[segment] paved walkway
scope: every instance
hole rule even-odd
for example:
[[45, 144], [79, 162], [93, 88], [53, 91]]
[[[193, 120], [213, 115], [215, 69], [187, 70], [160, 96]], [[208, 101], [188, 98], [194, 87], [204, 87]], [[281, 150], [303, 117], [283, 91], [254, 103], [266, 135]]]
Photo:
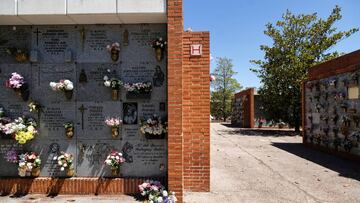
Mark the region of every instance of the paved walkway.
[[184, 200], [188, 203], [195, 202], [212, 202], [216, 203], [225, 202], [302, 202], [360, 202], [360, 166], [338, 158], [310, 149], [306, 148], [302, 145], [300, 136], [285, 136], [290, 134], [284, 130], [277, 136], [270, 135], [273, 133], [262, 133], [262, 131], [251, 131], [228, 127], [216, 123], [211, 125], [211, 193], [187, 193]]

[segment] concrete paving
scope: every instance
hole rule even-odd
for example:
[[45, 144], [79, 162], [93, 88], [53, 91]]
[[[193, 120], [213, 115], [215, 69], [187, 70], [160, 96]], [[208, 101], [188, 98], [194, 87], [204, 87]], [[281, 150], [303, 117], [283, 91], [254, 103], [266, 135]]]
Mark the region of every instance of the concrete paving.
[[339, 158], [317, 151], [304, 147], [301, 143], [301, 137], [285, 131], [282, 131], [277, 134], [267, 131], [255, 131], [229, 127], [217, 123], [211, 124], [211, 193], [185, 193], [185, 203], [234, 202], [302, 202], [360, 202], [360, 166]]

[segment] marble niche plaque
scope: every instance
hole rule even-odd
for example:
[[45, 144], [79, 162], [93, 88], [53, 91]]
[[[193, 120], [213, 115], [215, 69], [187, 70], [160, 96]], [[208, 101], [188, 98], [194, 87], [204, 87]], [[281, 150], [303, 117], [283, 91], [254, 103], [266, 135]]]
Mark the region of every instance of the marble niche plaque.
[[[110, 79], [115, 78], [121, 79], [121, 70], [119, 64], [112, 64], [106, 63], [104, 64], [90, 63], [81, 64], [77, 64], [76, 68], [77, 70], [77, 78], [78, 82], [77, 89], [77, 101], [112, 101], [111, 93], [112, 89], [104, 86], [104, 81], [103, 79], [105, 75]], [[120, 95], [124, 95], [122, 91], [120, 91]], [[86, 78], [86, 81], [83, 79]]]
[[6, 156], [8, 152], [13, 150], [18, 151], [22, 151], [24, 150], [24, 146], [19, 144], [15, 141], [13, 140], [9, 140], [1, 139], [0, 148], [0, 163], [1, 167], [0, 168], [0, 172], [1, 176], [12, 177], [16, 177], [18, 174], [18, 169], [17, 171], [18, 165], [17, 163], [11, 163], [6, 160]]
[[[67, 122], [72, 122], [76, 124], [75, 116], [76, 114], [75, 103], [69, 103], [54, 102], [44, 105], [40, 114], [40, 122], [39, 124], [40, 128], [39, 133], [39, 137], [42, 139], [46, 138], [47, 139], [52, 139], [56, 138], [61, 140], [65, 140], [69, 139], [65, 135], [65, 130], [63, 124]], [[77, 134], [77, 126], [74, 126], [74, 131], [75, 131], [73, 139], [75, 139]]]
[[24, 116], [28, 116], [32, 117], [37, 120], [37, 117], [33, 115], [30, 113], [26, 103], [22, 102], [1, 102], [0, 100], [0, 106], [2, 106], [4, 108], [6, 116], [13, 119]]
[[115, 140], [121, 140], [121, 134], [116, 139], [111, 137], [111, 128], [107, 126], [104, 121], [108, 117], [117, 117], [121, 119], [122, 111], [122, 106], [120, 102], [77, 102], [76, 112], [77, 111], [76, 115], [78, 139], [86, 140], [87, 139], [92, 139]]
[[105, 165], [104, 162], [109, 153], [113, 151], [121, 151], [121, 140], [106, 140], [98, 139], [96, 140], [82, 140], [78, 141], [77, 146], [77, 152], [78, 150], [77, 159], [77, 166], [78, 176], [83, 176], [87, 177], [88, 176], [92, 177], [97, 176], [103, 176], [107, 177], [111, 176], [111, 171], [110, 167]]
[[[76, 97], [76, 88], [75, 88], [77, 84], [75, 68], [75, 64], [37, 64], [32, 66], [33, 84], [34, 88], [33, 99], [40, 102], [42, 104], [50, 103], [54, 101], [65, 102], [71, 102], [75, 101]], [[58, 82], [63, 79], [67, 79], [73, 82], [74, 88], [73, 92], [73, 96], [71, 100], [67, 100], [63, 91], [53, 91], [50, 86], [50, 82]]]
[[[77, 57], [77, 61], [80, 63], [94, 62], [97, 63], [101, 62], [104, 63], [114, 63], [111, 59], [110, 54], [106, 48], [108, 44], [109, 45], [115, 42], [121, 42], [120, 37], [120, 31], [118, 26], [98, 25], [90, 25], [86, 26], [78, 26], [77, 31], [79, 38], [77, 46], [78, 53]], [[121, 58], [115, 63], [121, 63]], [[119, 55], [121, 56], [121, 51]]]
[[28, 64], [0, 64], [0, 102], [4, 101], [19, 102], [23, 102], [22, 98], [16, 94], [16, 92], [12, 89], [6, 87], [5, 85], [6, 81], [10, 78], [13, 72], [15, 72], [23, 76], [25, 81], [29, 85], [30, 93], [31, 95], [33, 83], [32, 80], [32, 67]]
[[65, 57], [70, 54], [75, 56], [76, 44], [77, 40], [75, 32], [75, 26], [34, 26], [32, 29], [32, 47], [38, 51], [39, 60], [38, 61], [42, 63], [63, 63], [68, 62]]
[[122, 167], [122, 172], [123, 176], [128, 177], [137, 177], [166, 176], [167, 170], [167, 149], [165, 140], [152, 140], [151, 142], [137, 141], [123, 141], [122, 151], [127, 161]]
[[23, 50], [27, 50], [28, 53], [30, 53], [31, 35], [31, 30], [30, 26], [0, 26], [0, 63], [19, 63], [16, 61], [14, 56], [8, 54], [6, 50], [9, 48], [17, 48]]
[[70, 140], [64, 140], [55, 138], [49, 139], [38, 139], [34, 138], [37, 140], [34, 140], [25, 145], [25, 149], [30, 152], [31, 151], [35, 152], [39, 154], [42, 161], [41, 167], [41, 171], [40, 176], [65, 177], [66, 175], [65, 171], [61, 171], [59, 165], [58, 167], [57, 162], [54, 157], [59, 155], [61, 151], [71, 153], [74, 157], [73, 166], [76, 171], [77, 154], [76, 141], [74, 140], [68, 141]]

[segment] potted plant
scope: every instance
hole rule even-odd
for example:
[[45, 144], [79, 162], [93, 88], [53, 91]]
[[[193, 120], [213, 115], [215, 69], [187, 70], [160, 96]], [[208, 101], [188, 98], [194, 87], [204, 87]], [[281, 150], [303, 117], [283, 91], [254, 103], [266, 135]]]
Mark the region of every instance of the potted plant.
[[138, 186], [140, 193], [147, 201], [155, 203], [163, 203], [161, 202], [168, 203], [176, 203], [177, 201], [177, 199], [174, 192], [170, 192], [170, 195], [165, 188], [159, 181], [148, 180]]
[[30, 93], [29, 90], [28, 84], [25, 82], [24, 77], [19, 74], [15, 72], [14, 71], [11, 75], [11, 76], [6, 82], [6, 87], [9, 88], [13, 89], [24, 101], [27, 101], [29, 98]]
[[104, 84], [107, 88], [108, 87], [112, 89], [112, 99], [113, 101], [117, 101], [119, 99], [120, 95], [120, 91], [121, 87], [123, 84], [121, 80], [116, 78], [109, 79], [108, 76], [104, 76]]
[[58, 82], [50, 82], [50, 87], [51, 87], [53, 91], [60, 91], [64, 92], [65, 96], [68, 100], [71, 100], [73, 95], [73, 88], [74, 90], [73, 82], [69, 81], [71, 80], [63, 79], [65, 80], [61, 80]]
[[126, 161], [122, 154], [123, 153], [121, 153], [117, 151], [112, 151], [107, 157], [105, 161], [103, 162], [108, 166], [110, 166], [112, 174], [112, 176], [117, 176], [119, 173], [121, 164], [122, 164]]
[[150, 99], [151, 97], [152, 87], [152, 83], [150, 82], [146, 82], [144, 83], [141, 82], [137, 83], [126, 83], [124, 86], [125, 89], [127, 93], [126, 95], [127, 99]]
[[167, 133], [167, 124], [162, 122], [160, 117], [159, 117], [155, 115], [153, 117], [141, 122], [140, 132], [148, 139], [164, 139]]
[[113, 138], [117, 138], [119, 135], [119, 128], [122, 123], [122, 120], [118, 118], [107, 118], [105, 121], [106, 125], [110, 127], [111, 128], [112, 136]]
[[28, 53], [26, 49], [21, 49], [13, 47], [12, 48], [8, 48], [7, 47], [6, 52], [9, 54], [13, 56], [15, 56], [15, 60], [22, 63], [22, 62], [26, 62], [28, 59]]
[[32, 152], [28, 153], [24, 153], [19, 155], [19, 159], [18, 166], [19, 176], [23, 177], [26, 176], [30, 176], [37, 177], [40, 175], [40, 170], [41, 160], [39, 154], [38, 156], [35, 152]]
[[65, 129], [65, 131], [66, 137], [70, 139], [74, 136], [74, 126], [73, 122], [67, 122], [63, 125]]
[[70, 177], [74, 176], [75, 172], [74, 168], [73, 167], [73, 155], [69, 153], [63, 152], [61, 152], [59, 156], [56, 156], [52, 159], [56, 161], [57, 161], [57, 165], [59, 166], [61, 171], [66, 171], [66, 175], [69, 177]]
[[118, 62], [120, 50], [120, 44], [117, 42], [112, 43], [111, 45], [107, 45], [107, 49], [108, 51], [111, 55], [111, 57], [112, 61], [116, 62], [117, 60]]
[[159, 63], [163, 58], [164, 53], [167, 43], [167, 42], [160, 37], [161, 38], [158, 38], [152, 42], [152, 47], [154, 48], [156, 57], [156, 59]]

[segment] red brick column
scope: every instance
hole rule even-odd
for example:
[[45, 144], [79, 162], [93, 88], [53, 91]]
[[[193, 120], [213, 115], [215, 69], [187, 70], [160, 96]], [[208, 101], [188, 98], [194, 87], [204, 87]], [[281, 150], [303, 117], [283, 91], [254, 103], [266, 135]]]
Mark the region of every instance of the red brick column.
[[243, 104], [243, 119], [244, 117], [243, 125], [240, 127], [247, 128], [254, 128], [255, 126], [255, 120], [254, 122], [255, 114], [255, 103], [254, 98], [255, 90], [254, 88], [251, 88], [244, 90], [234, 95], [235, 99], [237, 98], [246, 97], [247, 99]]
[[[205, 192], [210, 191], [210, 107], [210, 82], [209, 78], [210, 74], [210, 62], [209, 39], [209, 32], [186, 32], [183, 36], [183, 114], [184, 152], [184, 189], [188, 191], [199, 192]], [[200, 57], [190, 57], [190, 44], [203, 44], [203, 55]]]
[[182, 115], [183, 111], [182, 104], [182, 90], [183, 86], [182, 82], [183, 78], [182, 73], [182, 43], [183, 27], [182, 0], [167, 0], [168, 9], [167, 13], [168, 17], [168, 91], [168, 127], [169, 125], [168, 134], [168, 184], [169, 190], [176, 192], [179, 202], [183, 202], [183, 148]]

